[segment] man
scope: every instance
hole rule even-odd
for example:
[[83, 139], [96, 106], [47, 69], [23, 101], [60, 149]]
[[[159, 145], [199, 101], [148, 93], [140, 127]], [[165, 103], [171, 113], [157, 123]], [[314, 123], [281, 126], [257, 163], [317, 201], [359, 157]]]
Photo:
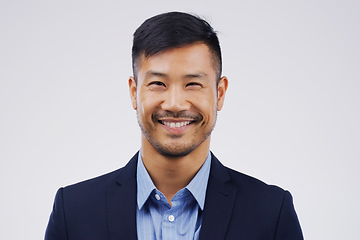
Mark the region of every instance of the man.
[[45, 236], [45, 240], [138, 239], [198, 239], [202, 240], [225, 239], [259, 239], [294, 240], [303, 239], [301, 229], [293, 206], [291, 194], [275, 186], [270, 186], [258, 180], [225, 167], [219, 161], [210, 151], [210, 137], [216, 121], [217, 113], [222, 108], [229, 80], [221, 75], [222, 63], [219, 43], [215, 32], [206, 21], [185, 13], [172, 12], [155, 16], [145, 21], [135, 32], [132, 51], [133, 75], [129, 80], [129, 88], [132, 105], [136, 112], [141, 131], [141, 149], [125, 167], [108, 174], [80, 183], [60, 189], [57, 194]]

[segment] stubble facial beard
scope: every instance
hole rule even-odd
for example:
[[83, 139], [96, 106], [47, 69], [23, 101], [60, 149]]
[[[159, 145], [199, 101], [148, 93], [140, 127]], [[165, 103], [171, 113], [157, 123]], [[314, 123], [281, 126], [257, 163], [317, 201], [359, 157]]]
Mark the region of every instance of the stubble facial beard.
[[[155, 148], [157, 152], [166, 157], [172, 158], [176, 158], [185, 156], [189, 154], [206, 140], [211, 134], [215, 126], [217, 118], [217, 111], [215, 110], [216, 115], [214, 120], [209, 127], [208, 131], [204, 133], [200, 141], [197, 141], [196, 135], [200, 133], [197, 130], [194, 134], [192, 142], [189, 144], [184, 144], [186, 143], [176, 145], [172, 144], [161, 143], [151, 136], [151, 132], [147, 130], [141, 120], [141, 116], [137, 110], [137, 117], [138, 123], [143, 134], [151, 145]], [[157, 119], [166, 116], [163, 114], [156, 114], [156, 113], [152, 115], [152, 120], [155, 125], [160, 124]], [[179, 138], [182, 136], [174, 135], [168, 135], [174, 139]], [[150, 131], [154, 132], [155, 128], [152, 126], [148, 126]], [[195, 119], [199, 121], [199, 116]], [[203, 118], [200, 114], [201, 121]], [[178, 118], [180, 114], [176, 114]], [[165, 115], [169, 117], [168, 113]], [[183, 115], [182, 117], [190, 115]], [[196, 124], [199, 124], [199, 122], [197, 121]]]

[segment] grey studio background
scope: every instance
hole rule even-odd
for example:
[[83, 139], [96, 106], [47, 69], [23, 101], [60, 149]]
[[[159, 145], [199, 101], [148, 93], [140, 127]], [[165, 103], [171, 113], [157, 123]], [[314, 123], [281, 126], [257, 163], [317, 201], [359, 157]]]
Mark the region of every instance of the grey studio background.
[[56, 191], [60, 187], [103, 174], [123, 166], [140, 147], [140, 131], [137, 124], [135, 111], [131, 108], [127, 84], [128, 77], [132, 74], [131, 65], [132, 34], [145, 19], [158, 13], [175, 10], [195, 13], [206, 18], [218, 32], [223, 52], [223, 73], [230, 81], [224, 108], [219, 114], [217, 124], [212, 137], [212, 150], [224, 164], [269, 183], [278, 185], [290, 191], [303, 229], [305, 239], [343, 239], [360, 240], [359, 202], [360, 118], [360, 71], [360, 27], [360, 2], [347, 0], [337, 1], [314, 0], [304, 1], [148, 1], [20, 1], [0, 0], [0, 191], [0, 239], [43, 239]]

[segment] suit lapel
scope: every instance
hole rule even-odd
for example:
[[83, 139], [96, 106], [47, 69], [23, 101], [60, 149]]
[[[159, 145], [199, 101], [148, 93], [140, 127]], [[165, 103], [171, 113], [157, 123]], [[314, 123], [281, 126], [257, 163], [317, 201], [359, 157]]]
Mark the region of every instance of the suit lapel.
[[[199, 240], [224, 240], [226, 231], [229, 224], [236, 196], [237, 190], [229, 184], [230, 177], [225, 167], [220, 163], [216, 157], [212, 153], [212, 159], [211, 168], [207, 190], [201, 230]], [[136, 216], [137, 189], [136, 176], [136, 172], [138, 152], [124, 168], [120, 170], [116, 180], [117, 184], [107, 192], [107, 211], [109, 231], [111, 240], [131, 239], [137, 239]]]
[[136, 170], [138, 154], [136, 154], [124, 168], [120, 170], [119, 174], [117, 177], [116, 182], [117, 182], [116, 186], [111, 189], [107, 192], [107, 211], [109, 231], [111, 240], [131, 239], [137, 239], [136, 216], [136, 197], [137, 191], [136, 174]]
[[199, 240], [206, 240], [210, 239], [215, 240], [221, 240], [225, 238], [226, 231], [229, 224], [235, 200], [237, 190], [228, 183], [230, 181], [230, 177], [225, 167], [220, 163], [216, 157], [212, 153], [212, 163], [206, 197], [202, 223]]

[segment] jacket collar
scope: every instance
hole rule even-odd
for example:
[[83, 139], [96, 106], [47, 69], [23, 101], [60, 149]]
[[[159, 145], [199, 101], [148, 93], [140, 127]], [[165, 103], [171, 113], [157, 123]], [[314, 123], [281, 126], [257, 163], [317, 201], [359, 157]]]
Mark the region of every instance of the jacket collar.
[[[137, 162], [139, 152], [137, 152], [124, 168], [120, 169], [115, 176], [117, 186], [109, 190], [107, 194], [107, 212], [108, 216], [110, 240], [129, 239], [137, 239], [136, 216], [137, 191], [136, 176]], [[202, 224], [199, 240], [216, 239], [225, 239], [226, 230], [229, 224], [236, 196], [236, 189], [229, 184], [231, 178], [228, 171], [211, 152], [211, 167], [204, 208]]]
[[107, 195], [107, 212], [110, 240], [131, 239], [137, 239], [136, 218], [136, 194], [137, 190], [136, 177], [136, 169], [138, 156], [137, 152], [128, 163], [125, 167], [119, 169], [115, 176], [116, 186], [108, 190]]
[[219, 240], [225, 238], [226, 231], [230, 221], [236, 197], [237, 190], [228, 183], [231, 179], [227, 169], [220, 162], [212, 153], [211, 169], [208, 186], [206, 196], [201, 229], [200, 233], [199, 240], [215, 239]]

